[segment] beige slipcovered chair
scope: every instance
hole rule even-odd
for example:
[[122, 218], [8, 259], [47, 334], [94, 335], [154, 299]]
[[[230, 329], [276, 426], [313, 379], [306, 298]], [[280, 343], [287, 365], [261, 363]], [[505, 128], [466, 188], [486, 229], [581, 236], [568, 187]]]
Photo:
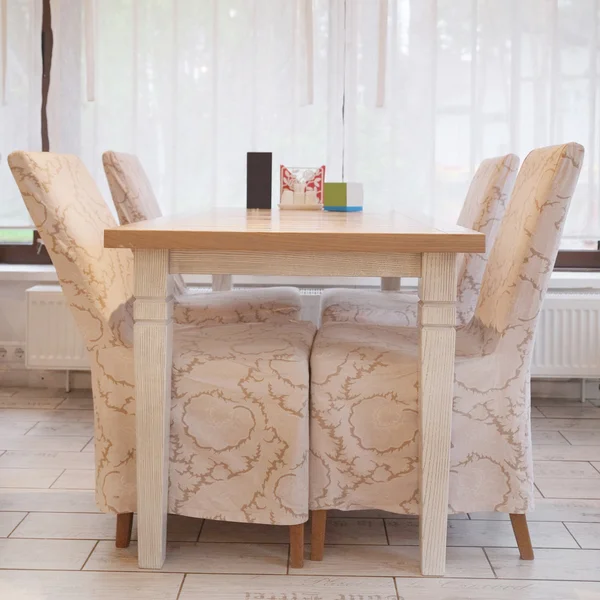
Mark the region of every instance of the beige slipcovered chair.
[[[174, 309], [174, 319], [176, 323], [204, 326], [219, 324], [246, 322], [284, 321], [300, 318], [301, 304], [301, 296], [297, 289], [289, 287], [260, 288], [253, 290], [215, 291], [211, 294], [190, 292], [181, 275], [174, 275], [173, 279], [176, 301]], [[121, 224], [129, 224], [162, 216], [161, 210], [145, 171], [139, 159], [134, 155], [109, 151], [103, 154], [103, 164], [114, 204]], [[213, 289], [230, 286], [230, 276], [213, 276]]]
[[[531, 151], [519, 172], [513, 195], [488, 261], [474, 316], [470, 323], [457, 329], [449, 506], [451, 512], [499, 511], [510, 514], [522, 559], [533, 558], [525, 514], [534, 507], [534, 495], [530, 415], [530, 368], [536, 323], [552, 272], [569, 203], [579, 175], [584, 152], [576, 143]], [[322, 559], [326, 511], [330, 509], [348, 510], [375, 509], [415, 515], [419, 513], [418, 456], [418, 333], [416, 329], [348, 322], [327, 322], [321, 327], [315, 339], [311, 359], [311, 424], [310, 504], [313, 525], [312, 558]]]
[[[457, 325], [467, 324], [472, 319], [489, 253], [495, 239], [513, 188], [520, 160], [514, 153], [503, 156], [486, 159], [481, 163], [472, 180], [458, 220], [458, 225], [485, 233], [488, 252], [480, 254], [460, 254], [457, 263]], [[348, 322], [403, 326], [417, 326], [418, 295], [387, 291], [333, 288], [325, 291], [321, 297], [321, 323], [338, 322]]]
[[[217, 325], [212, 327], [174, 326], [169, 488], [169, 512], [193, 517], [291, 526], [294, 541], [293, 559], [299, 566], [303, 556], [302, 533], [308, 514], [308, 360], [315, 329], [311, 323], [290, 321]], [[104, 229], [118, 225], [88, 172], [77, 156], [19, 152], [9, 155], [9, 165], [33, 221], [50, 254], [65, 295], [87, 347], [91, 367], [95, 421], [96, 499], [100, 511], [117, 513], [117, 546], [129, 545], [133, 512], [136, 508], [135, 393], [132, 339], [133, 331], [132, 305], [133, 259], [131, 250], [103, 248]]]

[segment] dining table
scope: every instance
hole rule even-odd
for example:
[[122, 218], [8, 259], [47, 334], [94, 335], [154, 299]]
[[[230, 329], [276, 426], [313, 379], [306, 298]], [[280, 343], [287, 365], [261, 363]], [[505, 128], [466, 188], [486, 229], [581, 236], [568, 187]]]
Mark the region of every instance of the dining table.
[[419, 381], [420, 491], [419, 528], [420, 564], [422, 575], [441, 576], [445, 572], [456, 325], [456, 263], [458, 254], [485, 252], [485, 235], [435, 218], [410, 216], [394, 211], [335, 212], [226, 208], [210, 208], [194, 214], [164, 217], [104, 230], [105, 248], [131, 248], [134, 256], [134, 339], [136, 410], [138, 561], [140, 568], [160, 569], [165, 561], [168, 496], [169, 434], [171, 394], [173, 274], [301, 276], [321, 277], [325, 286], [330, 277], [381, 277], [383, 289], [397, 289], [401, 277], [419, 278]]

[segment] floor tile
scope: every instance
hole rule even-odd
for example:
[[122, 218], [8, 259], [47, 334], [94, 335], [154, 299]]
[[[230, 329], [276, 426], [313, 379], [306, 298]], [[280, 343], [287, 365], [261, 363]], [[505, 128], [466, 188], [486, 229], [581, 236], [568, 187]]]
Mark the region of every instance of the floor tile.
[[[295, 574], [343, 576], [351, 575], [358, 576], [418, 576], [420, 572], [419, 548], [411, 546], [383, 546], [335, 545], [325, 547], [325, 553], [323, 561], [318, 562], [307, 560], [302, 570], [292, 570]], [[481, 548], [457, 548], [449, 547], [447, 553], [446, 577], [455, 577], [493, 578], [493, 573]]]
[[[536, 521], [556, 521], [589, 522], [600, 522], [600, 500], [590, 499], [544, 499], [535, 500], [535, 509], [527, 514], [527, 518], [529, 522]], [[487, 512], [485, 513], [471, 513], [470, 515], [472, 520], [508, 520], [508, 514], [496, 512]]]
[[[289, 528], [284, 526], [263, 525], [240, 523], [231, 523], [207, 520], [204, 525], [200, 538], [200, 542], [279, 543], [289, 543]], [[326, 544], [379, 544], [388, 545], [383, 519], [337, 518], [331, 517], [327, 519]], [[306, 544], [310, 538], [310, 525], [307, 525], [305, 533]]]
[[[416, 515], [396, 514], [391, 512], [378, 510], [359, 510], [353, 511], [330, 510], [328, 513], [328, 517], [352, 518], [360, 518], [364, 519], [373, 518], [405, 518], [412, 519]], [[450, 519], [468, 519], [467, 514], [451, 514], [447, 517]]]
[[84, 422], [93, 423], [93, 411], [89, 410], [59, 410], [61, 409], [50, 410], [42, 409], [0, 408], [0, 422], [17, 421], [31, 422], [32, 425], [38, 422]]
[[534, 461], [534, 471], [535, 481], [539, 478], [559, 478], [563, 479], [580, 478], [589, 478], [593, 479], [600, 478], [600, 473], [588, 462], [566, 461]]
[[600, 446], [545, 445], [533, 446], [533, 456], [534, 460], [570, 461], [600, 461]]
[[[180, 543], [170, 542], [167, 548], [166, 559], [162, 572], [265, 574], [283, 574], [287, 573], [288, 546], [283, 544], [188, 543]], [[128, 549], [117, 549], [111, 541], [100, 541], [85, 566], [85, 570], [130, 571], [137, 571], [137, 543], [132, 543]]]
[[24, 512], [0, 512], [0, 538], [4, 538], [8, 536], [19, 524], [28, 514]]
[[63, 402], [59, 405], [59, 409], [64, 409], [68, 410], [77, 409], [93, 409], [93, 400], [90, 394], [89, 396], [75, 397], [69, 397], [65, 398]]
[[87, 437], [88, 441], [94, 434], [93, 422], [74, 422], [40, 422], [28, 431], [27, 436], [76, 436]]
[[25, 397], [19, 397], [15, 395], [7, 397], [0, 396], [0, 408], [20, 408], [43, 409], [54, 409], [62, 402], [62, 398], [47, 398]]
[[398, 515], [391, 512], [379, 510], [352, 510], [348, 511], [336, 510], [328, 510], [328, 517], [353, 518], [359, 518], [363, 519], [372, 518], [412, 518], [412, 515]]
[[116, 519], [114, 514], [58, 513], [29, 513], [12, 534], [10, 538], [65, 539], [85, 539], [90, 540], [115, 539]]
[[92, 390], [89, 388], [74, 388], [69, 391], [64, 393], [65, 399], [70, 398], [92, 398]]
[[0, 468], [8, 467], [17, 468], [43, 468], [47, 469], [51, 468], [66, 469], [94, 469], [94, 459], [93, 455], [85, 454], [78, 452], [38, 452], [6, 451], [0, 458]]
[[337, 577], [285, 576], [237, 575], [229, 576], [207, 575], [191, 575], [186, 578], [179, 600], [255, 600], [259, 599], [270, 600], [390, 600], [397, 598], [393, 578], [363, 577]]
[[[482, 521], [469, 520], [465, 521], [453, 521], [448, 523], [448, 546], [467, 547], [479, 547], [483, 546], [498, 547], [516, 547], [515, 537], [509, 521]], [[547, 548], [578, 548], [577, 544], [562, 523], [552, 522], [530, 522], [529, 527], [531, 536], [534, 547]], [[418, 528], [418, 521], [411, 522], [399, 520], [386, 520], [386, 525], [391, 545], [418, 545], [419, 541]]]
[[91, 453], [93, 454], [95, 450], [94, 438], [92, 438], [84, 447], [82, 450], [82, 453]]
[[19, 435], [23, 435], [33, 428], [36, 423], [29, 421], [2, 421], [0, 415], [0, 436], [10, 435], [15, 436]]
[[600, 408], [590, 405], [587, 403], [580, 403], [579, 405], [559, 406], [538, 406], [537, 409], [545, 416], [549, 418], [596, 419], [600, 419]]
[[520, 579], [545, 579], [585, 581], [600, 581], [600, 550], [576, 550], [536, 549], [534, 561], [523, 561], [516, 552], [507, 549], [495, 548], [485, 549], [496, 574], [499, 578]]
[[61, 490], [47, 489], [43, 490], [21, 489], [0, 489], [0, 511], [52, 512], [94, 513], [98, 512], [95, 500], [95, 492], [91, 490]]
[[330, 518], [329, 518], [328, 517], [326, 527], [326, 544], [343, 544], [388, 545], [387, 537], [384, 525], [383, 519]]
[[580, 546], [585, 549], [596, 549], [600, 550], [600, 523], [565, 523], [565, 525], [577, 541]]
[[3, 569], [53, 569], [76, 570], [81, 569], [96, 543], [92, 541], [78, 540], [37, 540], [15, 539], [0, 539], [0, 563]]
[[568, 445], [569, 443], [561, 434], [559, 431], [532, 430], [532, 439], [534, 445]]
[[14, 396], [16, 398], [24, 399], [35, 398], [50, 398], [63, 400], [65, 395], [65, 390], [62, 388], [52, 388], [23, 387], [25, 388], [19, 388]]
[[176, 574], [148, 573], [101, 573], [74, 571], [0, 571], [0, 598], [8, 600], [176, 600], [184, 575]]
[[570, 444], [575, 445], [596, 445], [600, 446], [600, 429], [595, 431], [576, 431], [566, 430], [562, 432], [563, 436], [567, 439]]
[[545, 430], [550, 431], [596, 431], [600, 430], [600, 419], [554, 418], [546, 418], [532, 420], [532, 431], [541, 431]]
[[40, 469], [4, 468], [0, 468], [0, 488], [29, 488], [40, 489], [49, 488], [61, 475], [63, 469]]
[[[565, 397], [552, 397], [548, 395], [546, 396], [534, 396], [532, 399], [532, 405], [539, 406], [578, 406], [587, 404], [581, 402], [580, 396], [567, 398]], [[587, 403], [593, 403], [590, 399]]]
[[564, 498], [587, 499], [600, 499], [600, 478], [594, 477], [592, 478], [572, 478], [568, 479], [564, 478], [551, 478], [537, 477], [535, 481], [537, 486], [545, 498]]
[[22, 435], [18, 436], [8, 435], [0, 436], [0, 449], [7, 450], [34, 451], [67, 451], [80, 452], [89, 441], [91, 437], [69, 436], [28, 436]]
[[[225, 542], [248, 543], [276, 543], [285, 544], [289, 543], [289, 528], [284, 526], [255, 524], [247, 523], [238, 523], [210, 520], [205, 520], [199, 540], [201, 542]], [[305, 532], [305, 539], [308, 539], [309, 533], [308, 527]]]
[[444, 579], [424, 578], [422, 579], [396, 579], [397, 587], [402, 600], [592, 600], [600, 597], [600, 584], [594, 583], [570, 582], [546, 582], [511, 580], [498, 580]]
[[535, 406], [532, 406], [531, 409], [531, 417], [534, 418], [545, 418], [544, 414]]
[[[111, 540], [115, 538], [116, 518], [114, 514], [91, 513], [30, 513], [13, 533], [10, 538], [65, 539]], [[169, 541], [196, 541], [202, 525], [202, 520], [174, 515], [169, 515], [167, 536]], [[133, 541], [138, 539], [135, 518], [132, 536]]]
[[91, 469], [89, 470], [67, 470], [51, 485], [52, 489], [95, 489], [95, 471]]

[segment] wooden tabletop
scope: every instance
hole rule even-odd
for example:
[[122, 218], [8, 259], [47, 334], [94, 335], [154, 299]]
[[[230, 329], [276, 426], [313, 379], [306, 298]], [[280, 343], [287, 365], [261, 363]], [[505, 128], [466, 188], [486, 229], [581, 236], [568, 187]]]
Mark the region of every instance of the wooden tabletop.
[[165, 217], [105, 230], [105, 248], [120, 248], [190, 250], [265, 251], [269, 252], [292, 251], [407, 253], [434, 252], [485, 252], [485, 235], [451, 224], [442, 224], [434, 220], [420, 220], [396, 212], [382, 213], [359, 212], [355, 213], [341, 213], [321, 211], [291, 211], [226, 208], [219, 208], [189, 215]]

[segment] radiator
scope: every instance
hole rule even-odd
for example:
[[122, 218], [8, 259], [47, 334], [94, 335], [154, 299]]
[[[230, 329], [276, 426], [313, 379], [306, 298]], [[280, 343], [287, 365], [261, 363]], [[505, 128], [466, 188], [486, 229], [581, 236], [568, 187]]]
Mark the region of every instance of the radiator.
[[89, 365], [84, 344], [59, 285], [40, 285], [27, 289], [27, 296], [26, 366], [33, 369], [82, 370], [89, 370]]
[[544, 302], [537, 328], [531, 376], [549, 378], [600, 378], [600, 293], [589, 292], [565, 293], [556, 291], [548, 294]]
[[[531, 376], [547, 378], [600, 378], [600, 293], [583, 292], [567, 293], [557, 291], [547, 294], [538, 324]], [[85, 348], [59, 286], [41, 285], [30, 288], [27, 292], [28, 302], [26, 364], [30, 368], [82, 370], [89, 369]], [[318, 321], [320, 288], [305, 288], [301, 290], [303, 297], [303, 319]]]

